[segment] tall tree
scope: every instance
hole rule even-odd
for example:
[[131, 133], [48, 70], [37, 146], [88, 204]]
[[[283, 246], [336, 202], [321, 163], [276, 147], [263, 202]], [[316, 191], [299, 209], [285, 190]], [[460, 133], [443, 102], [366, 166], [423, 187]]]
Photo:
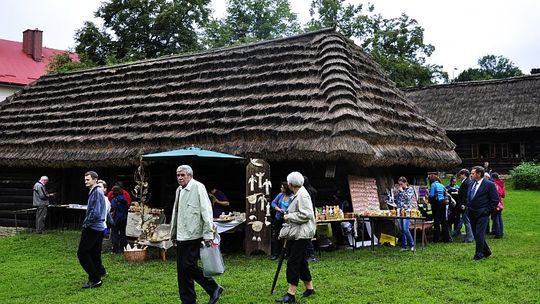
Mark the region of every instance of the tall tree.
[[431, 84], [440, 80], [447, 81], [449, 75], [442, 71], [442, 66], [426, 64], [426, 58], [430, 56], [436, 48], [432, 45], [424, 43], [424, 29], [418, 25], [417, 21], [404, 14], [397, 18], [385, 19], [379, 14], [373, 14], [375, 7], [371, 5], [367, 6], [367, 12], [363, 12], [363, 5], [344, 4], [344, 0], [313, 0], [310, 9], [311, 19], [306, 28], [308, 31], [328, 27], [334, 27], [343, 34], [351, 38], [359, 40], [361, 45], [383, 68], [388, 74], [390, 79], [394, 81], [399, 87], [413, 86]]
[[513, 62], [501, 55], [497, 56], [493, 55], [488, 55], [481, 57], [478, 61], [479, 68], [470, 68], [463, 71], [454, 81], [458, 82], [480, 80], [499, 79], [523, 75], [522, 71], [517, 67], [515, 66]]
[[289, 0], [229, 0], [227, 3], [226, 15], [222, 20], [214, 19], [210, 22], [205, 34], [205, 44], [211, 48], [264, 40], [293, 35], [299, 32], [300, 28], [296, 14], [291, 12]]
[[137, 60], [147, 58], [153, 58], [165, 55], [201, 49], [200, 43], [197, 32], [204, 28], [208, 21], [210, 10], [210, 0], [110, 0], [102, 3], [94, 15], [103, 20], [103, 28], [101, 29], [91, 22], [85, 22], [84, 26], [76, 32], [76, 51], [81, 55], [81, 60], [91, 62], [97, 65], [102, 65], [108, 62], [117, 62]]

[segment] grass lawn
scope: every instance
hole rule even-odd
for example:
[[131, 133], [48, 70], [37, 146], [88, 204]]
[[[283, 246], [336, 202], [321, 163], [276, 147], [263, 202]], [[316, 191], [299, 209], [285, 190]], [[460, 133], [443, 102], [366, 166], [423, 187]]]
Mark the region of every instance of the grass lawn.
[[[488, 242], [493, 252], [493, 257], [479, 261], [473, 261], [474, 245], [457, 242], [449, 244], [431, 244], [423, 250], [419, 248], [416, 253], [400, 252], [395, 248], [377, 248], [373, 251], [367, 249], [324, 252], [317, 262], [310, 264], [317, 294], [310, 298], [298, 302], [305, 303], [540, 303], [540, 191], [528, 191], [508, 190], [504, 214], [505, 236], [502, 240], [489, 238]], [[86, 290], [80, 289], [87, 277], [77, 261], [76, 252], [80, 231], [54, 231], [43, 235], [23, 233], [13, 237], [0, 238], [0, 303], [178, 303], [175, 261], [171, 258], [166, 263], [154, 258], [141, 264], [124, 262], [119, 255], [103, 254], [104, 264], [109, 273], [101, 288]], [[218, 303], [274, 303], [274, 299], [286, 291], [285, 268], [283, 268], [275, 295], [268, 294], [277, 263], [262, 256], [247, 257], [241, 254], [225, 256], [226, 273], [216, 279], [226, 289]], [[207, 303], [208, 296], [197, 286], [200, 303]]]

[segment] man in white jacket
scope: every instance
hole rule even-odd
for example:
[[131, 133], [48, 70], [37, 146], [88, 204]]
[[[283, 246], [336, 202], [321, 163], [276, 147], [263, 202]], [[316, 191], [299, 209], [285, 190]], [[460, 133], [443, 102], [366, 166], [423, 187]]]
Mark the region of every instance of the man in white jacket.
[[194, 280], [210, 295], [209, 304], [216, 303], [224, 289], [212, 279], [204, 276], [201, 268], [197, 266], [197, 262], [200, 257], [200, 247], [203, 240], [206, 246], [211, 246], [213, 238], [213, 220], [212, 207], [205, 186], [201, 183], [193, 179], [193, 171], [191, 167], [186, 165], [178, 166], [176, 174], [178, 182], [180, 186], [177, 188], [171, 222], [171, 238], [177, 249], [177, 274], [180, 298], [182, 303], [196, 303], [196, 295], [194, 287]]

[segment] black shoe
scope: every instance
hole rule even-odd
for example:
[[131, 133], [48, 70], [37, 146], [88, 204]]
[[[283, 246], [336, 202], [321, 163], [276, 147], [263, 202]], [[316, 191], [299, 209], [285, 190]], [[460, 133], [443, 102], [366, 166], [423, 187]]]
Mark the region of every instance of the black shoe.
[[209, 300], [208, 304], [213, 304], [217, 302], [220, 297], [220, 296], [224, 290], [224, 288], [222, 286], [218, 285], [218, 286], [211, 296]]
[[306, 259], [308, 263], [314, 262], [318, 261], [317, 260], [315, 256], [311, 256]]
[[275, 300], [275, 301], [279, 303], [295, 303], [295, 296], [288, 293], [287, 293], [282, 297]]
[[273, 260], [279, 259], [278, 258], [278, 256], [276, 255], [272, 255], [270, 259]]
[[473, 258], [473, 260], [480, 260], [485, 257], [483, 256], [475, 255]]
[[484, 258], [486, 258], [492, 255], [492, 252], [486, 252], [488, 253], [484, 253]]
[[308, 297], [315, 294], [315, 293], [314, 289], [307, 289], [303, 292], [302, 297], [303, 298]]
[[89, 281], [87, 282], [81, 287], [85, 289], [92, 288], [96, 288], [101, 286], [102, 285], [102, 281], [100, 279], [100, 281], [93, 283], [95, 282], [91, 282]]

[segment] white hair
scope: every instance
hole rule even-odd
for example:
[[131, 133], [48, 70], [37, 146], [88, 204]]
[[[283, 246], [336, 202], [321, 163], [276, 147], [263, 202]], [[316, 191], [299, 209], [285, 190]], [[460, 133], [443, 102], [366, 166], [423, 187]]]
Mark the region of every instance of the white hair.
[[294, 171], [295, 172], [291, 172], [287, 177], [287, 180], [288, 184], [293, 185], [291, 186], [299, 187], [303, 186], [304, 182], [304, 178], [302, 174], [300, 172]]
[[191, 176], [193, 176], [193, 169], [188, 165], [180, 165], [177, 169], [176, 171], [179, 172], [183, 171], [184, 172], [188, 175]]
[[48, 177], [47, 176], [43, 176], [40, 178], [40, 182], [41, 181], [47, 180], [48, 182]]

